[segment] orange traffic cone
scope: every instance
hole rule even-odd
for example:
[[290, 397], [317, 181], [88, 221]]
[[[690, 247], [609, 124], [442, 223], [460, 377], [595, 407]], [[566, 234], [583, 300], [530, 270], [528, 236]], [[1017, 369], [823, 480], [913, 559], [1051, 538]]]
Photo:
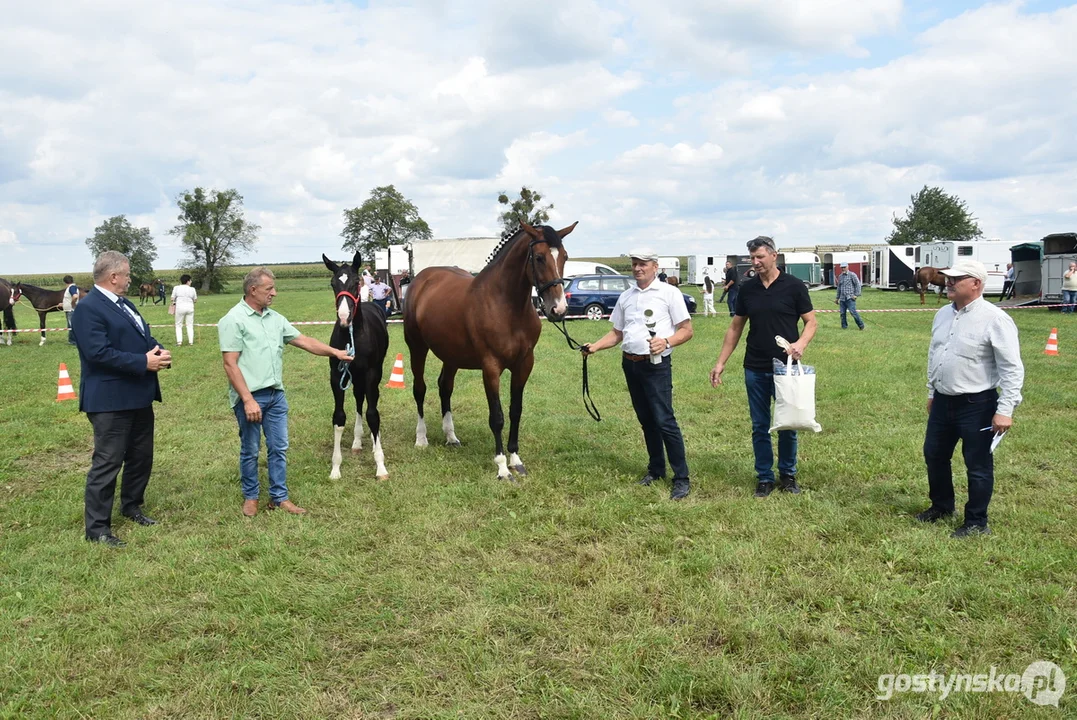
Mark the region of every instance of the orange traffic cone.
[[403, 357], [402, 353], [398, 353], [391, 373], [389, 381], [386, 386], [388, 388], [405, 389], [404, 376], [404, 372]]
[[1057, 328], [1053, 328], [1049, 336], [1044, 353], [1047, 355], [1058, 355], [1057, 332]]
[[72, 383], [65, 363], [60, 363], [59, 368], [59, 374], [57, 395], [56, 402], [67, 400], [75, 400], [77, 397], [73, 389]]

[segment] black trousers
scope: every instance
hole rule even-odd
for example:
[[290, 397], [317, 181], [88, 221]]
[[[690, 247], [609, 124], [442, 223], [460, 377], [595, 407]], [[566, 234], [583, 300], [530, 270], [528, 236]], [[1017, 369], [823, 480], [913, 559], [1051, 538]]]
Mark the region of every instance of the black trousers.
[[673, 398], [671, 357], [665, 357], [660, 364], [653, 364], [647, 359], [637, 362], [623, 357], [622, 367], [634, 409], [643, 432], [649, 458], [648, 473], [659, 478], [665, 477], [667, 457], [675, 480], [690, 479], [683, 437], [674, 414], [672, 403]]
[[959, 440], [962, 445], [962, 452], [967, 471], [968, 501], [965, 506], [964, 523], [971, 525], [986, 525], [988, 520], [988, 506], [993, 493], [993, 455], [989, 452], [994, 433], [989, 430], [997, 409], [998, 393], [994, 388], [980, 393], [952, 396], [935, 393], [928, 420], [923, 451], [927, 467], [929, 491], [932, 507], [952, 513], [955, 507], [955, 494], [951, 464], [951, 460]]
[[85, 493], [85, 531], [88, 539], [111, 533], [111, 516], [118, 475], [123, 468], [121, 491], [121, 513], [128, 516], [141, 512], [146, 487], [152, 470], [154, 434], [154, 411], [151, 406], [141, 409], [111, 412], [86, 413], [94, 431], [94, 451], [90, 470], [87, 475]]

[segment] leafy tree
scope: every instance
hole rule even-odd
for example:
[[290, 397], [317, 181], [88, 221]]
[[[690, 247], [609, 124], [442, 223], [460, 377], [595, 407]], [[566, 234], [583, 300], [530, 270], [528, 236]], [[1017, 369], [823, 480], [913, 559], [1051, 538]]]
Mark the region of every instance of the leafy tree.
[[391, 185], [373, 188], [368, 199], [360, 207], [344, 210], [345, 225], [341, 233], [344, 240], [343, 249], [359, 252], [361, 256], [373, 259], [375, 251], [383, 249], [388, 251], [389, 269], [391, 269], [391, 245], [404, 245], [409, 257], [409, 271], [412, 270], [412, 245], [415, 241], [428, 240], [433, 236], [427, 223], [421, 218], [415, 205]]
[[261, 226], [246, 221], [243, 215], [243, 197], [234, 189], [219, 192], [196, 187], [193, 192], [185, 192], [178, 195], [177, 202], [180, 210], [179, 223], [169, 234], [179, 237], [188, 255], [183, 266], [191, 270], [202, 291], [218, 291], [222, 288], [226, 273], [226, 266], [233, 262], [237, 253], [251, 250]]
[[947, 194], [940, 187], [925, 187], [911, 197], [911, 204], [904, 218], [893, 217], [894, 229], [887, 238], [888, 244], [918, 244], [942, 241], [967, 241], [982, 237], [983, 233], [964, 202], [956, 196]]
[[499, 204], [509, 206], [507, 210], [501, 213], [499, 217], [504, 232], [514, 232], [521, 221], [533, 226], [545, 225], [549, 218], [548, 211], [555, 207], [551, 204], [541, 206], [543, 195], [523, 185], [520, 192], [520, 197], [514, 200], [510, 200], [506, 193], [502, 192], [498, 197]]
[[111, 250], [123, 253], [129, 259], [132, 282], [134, 285], [150, 282], [155, 278], [152, 263], [157, 257], [157, 251], [149, 228], [135, 228], [122, 214], [109, 219], [96, 228], [92, 237], [86, 239], [86, 244], [95, 258], [103, 252]]

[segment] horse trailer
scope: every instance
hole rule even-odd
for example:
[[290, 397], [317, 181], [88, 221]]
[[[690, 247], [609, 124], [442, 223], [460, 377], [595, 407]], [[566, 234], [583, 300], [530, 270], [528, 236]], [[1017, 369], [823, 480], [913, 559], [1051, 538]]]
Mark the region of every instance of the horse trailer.
[[1014, 297], [1039, 297], [1041, 293], [1043, 247], [1042, 240], [1015, 245], [1010, 248], [1011, 260], [1015, 273], [1014, 287], [1012, 293]]
[[1069, 263], [1077, 260], [1077, 233], [1058, 233], [1043, 237], [1043, 257], [1041, 275], [1041, 302], [1061, 303], [1063, 275], [1068, 269]]
[[709, 276], [714, 281], [720, 284], [724, 281], [726, 256], [714, 255], [688, 255], [687, 260], [687, 274], [686, 283], [692, 285], [702, 285], [705, 276]]
[[1010, 243], [1000, 240], [981, 240], [979, 241], [945, 241], [926, 244], [921, 247], [921, 267], [927, 266], [942, 269], [951, 267], [959, 260], [975, 260], [984, 264], [988, 275], [988, 280], [984, 287], [984, 294], [1001, 293], [1004, 283], [1006, 264], [1011, 261]]
[[917, 262], [917, 245], [878, 245], [871, 248], [870, 255], [868, 285], [878, 289], [892, 289], [900, 291], [905, 291], [914, 287], [914, 278]]
[[673, 256], [660, 256], [658, 259], [659, 273], [665, 273], [670, 277], [677, 277], [680, 282], [680, 261], [679, 257]]
[[842, 264], [848, 264], [849, 270], [860, 278], [862, 283], [867, 283], [869, 278], [869, 257], [867, 252], [861, 251], [844, 251], [840, 252], [825, 252], [822, 257], [822, 282], [827, 285], [833, 285]]
[[779, 252], [777, 263], [779, 268], [793, 276], [798, 278], [808, 285], [819, 285], [822, 281], [822, 269], [818, 254], [807, 252]]

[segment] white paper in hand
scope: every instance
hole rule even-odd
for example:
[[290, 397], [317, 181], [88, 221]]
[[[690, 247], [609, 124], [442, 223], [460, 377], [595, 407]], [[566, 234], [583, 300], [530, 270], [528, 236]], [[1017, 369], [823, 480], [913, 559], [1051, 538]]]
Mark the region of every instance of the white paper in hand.
[[993, 437], [992, 442], [990, 448], [990, 453], [993, 454], [1000, 443], [1005, 436], [1007, 432], [1002, 432], [1000, 433], [996, 432]]

